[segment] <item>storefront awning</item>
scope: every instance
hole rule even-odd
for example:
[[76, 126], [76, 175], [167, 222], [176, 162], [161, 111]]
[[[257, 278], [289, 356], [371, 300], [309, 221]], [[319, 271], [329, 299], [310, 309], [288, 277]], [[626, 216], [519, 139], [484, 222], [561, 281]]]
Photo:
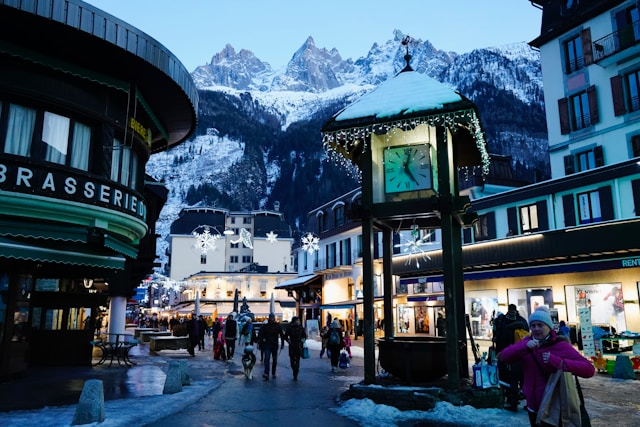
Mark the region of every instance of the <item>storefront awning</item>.
[[113, 256], [93, 251], [83, 248], [83, 252], [78, 252], [76, 248], [68, 248], [63, 244], [58, 243], [55, 247], [50, 247], [42, 245], [35, 245], [28, 242], [17, 239], [12, 239], [4, 237], [0, 237], [0, 257], [23, 260], [45, 262], [106, 268], [124, 270], [125, 258], [120, 256]]
[[[340, 302], [336, 302], [321, 304], [320, 307], [322, 309], [350, 309], [355, 308], [355, 306], [359, 304], [363, 304], [363, 299], [359, 297], [358, 299], [342, 301]], [[374, 302], [378, 301], [382, 301], [385, 297], [375, 297]]]
[[317, 274], [312, 274], [310, 275], [300, 276], [296, 278], [285, 281], [275, 286], [275, 289], [292, 289], [305, 286], [310, 284], [315, 281], [318, 281], [321, 285], [322, 276]]
[[81, 226], [66, 225], [47, 223], [43, 221], [17, 221], [9, 219], [0, 219], [0, 236], [15, 237], [34, 238], [50, 240], [74, 242], [85, 243], [87, 239], [87, 227]]
[[124, 255], [133, 259], [136, 259], [138, 255], [138, 249], [115, 238], [109, 235], [105, 235], [104, 246], [114, 250]]

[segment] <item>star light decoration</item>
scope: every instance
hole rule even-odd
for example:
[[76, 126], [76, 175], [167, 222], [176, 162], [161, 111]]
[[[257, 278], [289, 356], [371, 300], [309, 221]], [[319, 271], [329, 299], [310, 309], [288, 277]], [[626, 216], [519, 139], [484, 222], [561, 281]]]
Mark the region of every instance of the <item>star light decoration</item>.
[[301, 239], [301, 248], [305, 251], [310, 254], [319, 251], [319, 238], [309, 231], [308, 233], [304, 235]]
[[[220, 234], [212, 234], [209, 226], [206, 225], [197, 227], [192, 233], [195, 239], [194, 247], [199, 250], [204, 254], [215, 251], [216, 249], [216, 241], [222, 238]], [[203, 229], [202, 233], [198, 232], [198, 229]]]
[[405, 238], [408, 242], [395, 245], [395, 247], [399, 247], [404, 248], [403, 251], [404, 253], [408, 253], [409, 255], [404, 265], [410, 265], [415, 257], [416, 263], [416, 268], [420, 268], [420, 257], [425, 262], [431, 259], [424, 251], [421, 246], [427, 244], [423, 241], [428, 238], [432, 233], [431, 231], [421, 239], [419, 235], [419, 230], [417, 225], [413, 225], [411, 232], [411, 238], [407, 239]]
[[272, 231], [270, 231], [270, 232], [266, 234], [267, 241], [272, 244], [276, 242], [277, 242], [277, 238], [278, 234], [277, 234]]

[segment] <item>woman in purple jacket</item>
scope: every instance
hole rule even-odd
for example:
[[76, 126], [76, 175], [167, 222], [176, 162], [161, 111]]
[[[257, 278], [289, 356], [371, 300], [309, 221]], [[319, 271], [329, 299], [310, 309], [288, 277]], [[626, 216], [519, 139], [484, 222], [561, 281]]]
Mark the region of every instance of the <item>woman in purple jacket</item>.
[[499, 359], [507, 363], [523, 361], [523, 392], [525, 396], [529, 415], [530, 425], [534, 427], [538, 410], [542, 401], [547, 381], [550, 375], [562, 366], [562, 369], [580, 377], [587, 378], [592, 377], [595, 373], [595, 369], [591, 362], [582, 356], [570, 343], [568, 337], [557, 335], [553, 329], [553, 324], [548, 310], [544, 305], [535, 310], [529, 319], [529, 325], [532, 335], [504, 349], [499, 355]]

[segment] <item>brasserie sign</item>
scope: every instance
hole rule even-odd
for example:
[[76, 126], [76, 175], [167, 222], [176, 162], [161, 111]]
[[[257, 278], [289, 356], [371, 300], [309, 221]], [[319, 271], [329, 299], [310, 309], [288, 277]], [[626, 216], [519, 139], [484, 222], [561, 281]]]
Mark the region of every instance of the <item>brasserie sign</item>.
[[76, 173], [72, 170], [57, 170], [44, 166], [19, 164], [5, 161], [0, 163], [0, 190], [32, 194], [69, 200], [99, 206], [124, 212], [142, 219], [146, 218], [146, 207], [143, 200], [133, 191], [112, 181], [97, 179], [84, 174]]

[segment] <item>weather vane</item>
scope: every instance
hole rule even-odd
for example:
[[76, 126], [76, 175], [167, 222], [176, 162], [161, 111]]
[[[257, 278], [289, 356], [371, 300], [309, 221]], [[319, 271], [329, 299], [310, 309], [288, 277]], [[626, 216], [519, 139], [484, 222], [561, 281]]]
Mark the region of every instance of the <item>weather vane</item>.
[[407, 35], [402, 39], [402, 44], [406, 49], [406, 53], [404, 57], [406, 64], [405, 68], [401, 71], [414, 71], [410, 65], [411, 56], [409, 53], [409, 45], [412, 41], [411, 37]]

